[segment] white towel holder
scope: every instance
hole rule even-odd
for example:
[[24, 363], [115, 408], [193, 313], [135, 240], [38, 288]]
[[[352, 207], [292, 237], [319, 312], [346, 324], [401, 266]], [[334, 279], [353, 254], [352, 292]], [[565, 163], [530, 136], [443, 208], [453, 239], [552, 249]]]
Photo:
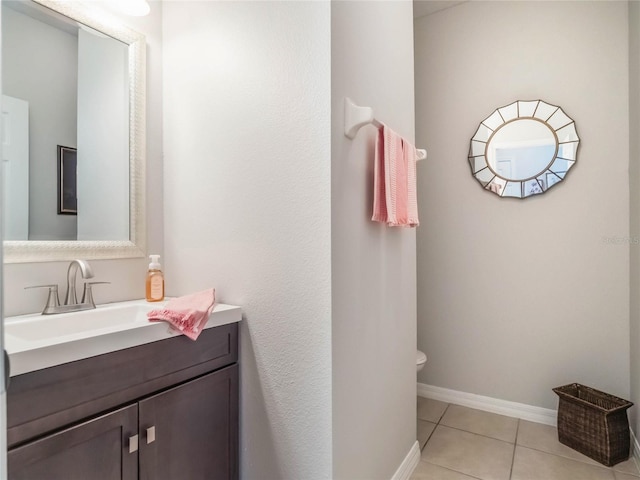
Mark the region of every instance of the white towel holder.
[[[366, 125], [371, 124], [379, 128], [383, 125], [374, 117], [373, 110], [371, 107], [364, 107], [356, 105], [350, 98], [345, 97], [344, 107], [345, 127], [345, 136], [353, 140], [360, 128]], [[424, 149], [417, 149], [417, 160], [422, 160], [427, 158], [427, 151]]]

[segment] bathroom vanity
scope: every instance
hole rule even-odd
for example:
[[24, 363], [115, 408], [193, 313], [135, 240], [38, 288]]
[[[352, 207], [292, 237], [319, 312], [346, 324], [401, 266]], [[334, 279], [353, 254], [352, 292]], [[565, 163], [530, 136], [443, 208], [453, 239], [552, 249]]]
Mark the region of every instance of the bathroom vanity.
[[[238, 479], [238, 332], [239, 308], [223, 306], [218, 323], [215, 310], [206, 328], [195, 342], [183, 336], [168, 334], [167, 324], [127, 323], [128, 338], [144, 335], [149, 339], [162, 335], [168, 337], [116, 350], [34, 370], [12, 376], [7, 397], [7, 434], [9, 479], [176, 479]], [[79, 347], [92, 348], [87, 342], [100, 346], [118, 344], [117, 331], [72, 340], [67, 346], [71, 350], [74, 342]], [[60, 347], [58, 343], [35, 352], [44, 360], [47, 348]], [[11, 357], [12, 333], [7, 333], [7, 346]], [[23, 357], [18, 366], [21, 370], [30, 369]], [[17, 361], [26, 353], [13, 352]], [[8, 332], [18, 332], [9, 321]]]

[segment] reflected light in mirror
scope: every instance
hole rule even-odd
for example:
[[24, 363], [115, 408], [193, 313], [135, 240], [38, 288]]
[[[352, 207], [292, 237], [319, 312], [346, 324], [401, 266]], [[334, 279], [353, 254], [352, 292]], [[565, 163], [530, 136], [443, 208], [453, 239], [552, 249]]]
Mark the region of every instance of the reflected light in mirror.
[[[515, 180], [520, 181], [534, 177], [551, 165], [557, 153], [558, 143], [555, 133], [543, 122], [533, 119], [518, 119], [505, 124], [496, 130], [487, 143], [486, 154], [489, 167], [493, 172], [507, 180]], [[507, 165], [511, 168], [503, 168]]]
[[144, 16], [148, 15], [150, 11], [150, 7], [149, 3], [145, 0], [111, 0], [113, 7], [120, 12], [126, 15], [133, 16]]

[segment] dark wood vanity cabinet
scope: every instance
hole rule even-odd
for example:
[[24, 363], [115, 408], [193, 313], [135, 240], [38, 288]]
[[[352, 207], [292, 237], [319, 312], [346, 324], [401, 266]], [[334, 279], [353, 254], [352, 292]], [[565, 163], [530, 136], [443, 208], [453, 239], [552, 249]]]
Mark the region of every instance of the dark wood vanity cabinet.
[[[231, 460], [237, 458], [237, 428], [232, 429], [232, 425], [237, 423], [237, 395], [230, 395], [231, 390], [237, 392], [237, 364], [221, 371], [210, 374], [188, 383], [153, 396], [144, 400], [139, 403], [139, 426], [142, 433], [139, 459], [140, 469], [140, 478], [147, 480], [196, 479], [224, 479], [234, 477], [235, 462]], [[155, 441], [148, 443], [149, 439], [148, 429], [154, 428]]]
[[137, 405], [131, 405], [126, 407], [49, 435], [8, 451], [9, 478], [13, 480], [60, 479], [89, 479], [98, 478], [106, 480], [133, 480], [138, 478], [138, 462], [137, 455], [127, 454], [126, 447], [128, 438], [137, 433]]
[[[238, 396], [237, 323], [205, 330], [196, 343], [180, 336], [14, 377], [8, 391], [8, 467], [10, 480], [106, 480], [127, 479], [161, 480], [238, 479]], [[80, 386], [93, 384], [95, 375], [102, 379], [100, 391]], [[57, 407], [66, 395], [67, 407], [61, 411]], [[133, 384], [131, 376], [144, 380]], [[136, 358], [141, 364], [130, 364]], [[125, 364], [130, 366], [124, 370], [119, 369]]]

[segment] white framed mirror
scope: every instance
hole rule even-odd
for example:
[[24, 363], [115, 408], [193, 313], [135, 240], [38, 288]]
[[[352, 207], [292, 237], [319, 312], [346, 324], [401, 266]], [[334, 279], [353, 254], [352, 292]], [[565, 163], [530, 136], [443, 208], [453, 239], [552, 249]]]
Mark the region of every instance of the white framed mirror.
[[13, 263], [71, 260], [75, 258], [102, 259], [144, 257], [146, 253], [145, 175], [146, 139], [146, 43], [143, 35], [123, 25], [119, 20], [88, 2], [69, 2], [54, 0], [2, 0], [2, 108], [3, 126], [4, 262]]
[[574, 122], [560, 107], [536, 99], [536, 101], [517, 101], [497, 109], [481, 122], [475, 134], [471, 139], [468, 159], [473, 175], [483, 188], [501, 197], [524, 198], [544, 193], [564, 180], [568, 172], [575, 164], [580, 140]]

